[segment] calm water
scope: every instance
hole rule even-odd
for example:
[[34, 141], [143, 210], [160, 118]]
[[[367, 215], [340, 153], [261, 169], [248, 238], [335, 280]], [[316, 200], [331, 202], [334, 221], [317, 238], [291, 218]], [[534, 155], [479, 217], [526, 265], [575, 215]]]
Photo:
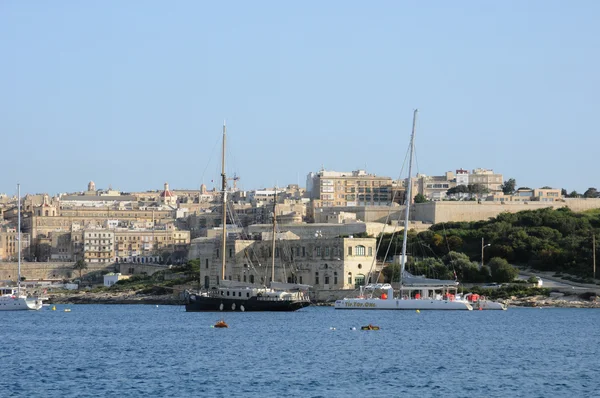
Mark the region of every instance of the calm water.
[[[225, 316], [229, 329], [210, 328], [220, 315], [213, 313], [186, 313], [182, 307], [139, 305], [58, 305], [55, 312], [45, 307], [41, 312], [0, 312], [3, 327], [0, 333], [0, 393], [2, 397], [94, 397], [98, 396], [179, 397], [209, 395], [219, 397], [271, 397], [292, 396], [311, 397], [386, 396], [505, 397], [600, 396], [600, 311], [587, 309], [510, 309], [506, 312], [482, 311], [465, 312], [337, 311], [330, 307], [310, 307], [294, 313], [232, 313]], [[369, 323], [380, 325], [381, 331], [350, 330]]]

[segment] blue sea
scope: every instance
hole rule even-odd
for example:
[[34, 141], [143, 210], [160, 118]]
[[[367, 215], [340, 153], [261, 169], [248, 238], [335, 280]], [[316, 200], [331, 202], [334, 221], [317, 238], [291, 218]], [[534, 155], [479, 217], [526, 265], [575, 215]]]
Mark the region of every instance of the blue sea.
[[[0, 393], [2, 397], [193, 397], [200, 396], [223, 397], [402, 397], [406, 396], [431, 397], [600, 397], [600, 310], [588, 309], [511, 308], [507, 311], [438, 312], [335, 310], [331, 307], [309, 307], [293, 313], [227, 313], [222, 317], [229, 325], [228, 330], [211, 327], [222, 315], [217, 313], [186, 313], [182, 306], [128, 305], [57, 305], [54, 312], [47, 307], [37, 312], [0, 312], [2, 327], [0, 334]], [[380, 331], [361, 331], [360, 327], [369, 323], [380, 326]]]

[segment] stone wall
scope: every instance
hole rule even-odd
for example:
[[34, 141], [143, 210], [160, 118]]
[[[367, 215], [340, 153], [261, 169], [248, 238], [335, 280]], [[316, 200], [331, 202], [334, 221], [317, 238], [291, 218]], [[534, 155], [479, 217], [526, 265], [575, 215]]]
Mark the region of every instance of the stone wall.
[[564, 201], [550, 202], [539, 202], [535, 201], [525, 202], [500, 202], [452, 201], [430, 202], [413, 205], [412, 215], [411, 219], [428, 223], [471, 221], [487, 220], [504, 212], [514, 213], [527, 210], [533, 210], [550, 207], [555, 208], [568, 207], [577, 212], [600, 208], [600, 199], [565, 199]]
[[[26, 278], [27, 281], [38, 280], [53, 280], [60, 281], [64, 279], [71, 279], [79, 277], [79, 271], [73, 271], [74, 262], [69, 262], [65, 263], [61, 262], [21, 262], [21, 276]], [[18, 273], [18, 262], [0, 262], [0, 280], [5, 281], [16, 281]], [[101, 264], [88, 264], [88, 269], [82, 271], [82, 276], [91, 272], [107, 270], [108, 271], [114, 271], [114, 265]]]

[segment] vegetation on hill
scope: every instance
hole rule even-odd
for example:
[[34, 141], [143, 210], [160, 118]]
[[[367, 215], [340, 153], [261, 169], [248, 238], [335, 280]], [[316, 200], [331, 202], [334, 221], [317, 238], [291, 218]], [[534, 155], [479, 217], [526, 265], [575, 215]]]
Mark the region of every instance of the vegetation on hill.
[[[592, 235], [600, 236], [600, 209], [576, 214], [567, 207], [554, 210], [550, 208], [514, 213], [503, 213], [487, 221], [442, 223], [434, 225], [429, 230], [418, 233], [409, 230], [407, 245], [409, 256], [408, 270], [431, 277], [453, 279], [454, 271], [462, 282], [504, 282], [516, 272], [510, 264], [529, 267], [543, 271], [551, 271], [577, 275], [592, 283]], [[385, 234], [377, 256], [382, 259], [390, 260], [392, 255], [401, 253], [402, 235]], [[482, 247], [482, 237], [486, 245], [484, 267], [480, 270]], [[389, 242], [391, 244], [389, 253], [387, 250]], [[390, 277], [394, 270], [389, 269]]]

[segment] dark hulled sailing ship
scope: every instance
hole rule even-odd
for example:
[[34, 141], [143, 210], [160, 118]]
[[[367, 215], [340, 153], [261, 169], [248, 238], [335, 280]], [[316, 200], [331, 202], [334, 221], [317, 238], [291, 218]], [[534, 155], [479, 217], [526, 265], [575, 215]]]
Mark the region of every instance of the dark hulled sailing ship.
[[274, 274], [276, 221], [275, 210], [273, 216], [272, 257], [271, 280], [270, 286], [260, 286], [253, 284], [225, 280], [226, 260], [226, 245], [227, 233], [226, 229], [227, 213], [227, 180], [225, 168], [226, 127], [224, 123], [223, 130], [222, 161], [222, 223], [223, 227], [221, 239], [221, 257], [222, 261], [218, 286], [208, 289], [195, 292], [186, 291], [185, 300], [186, 312], [215, 311], [294, 311], [310, 305], [308, 290], [310, 286], [298, 284], [274, 282]]

